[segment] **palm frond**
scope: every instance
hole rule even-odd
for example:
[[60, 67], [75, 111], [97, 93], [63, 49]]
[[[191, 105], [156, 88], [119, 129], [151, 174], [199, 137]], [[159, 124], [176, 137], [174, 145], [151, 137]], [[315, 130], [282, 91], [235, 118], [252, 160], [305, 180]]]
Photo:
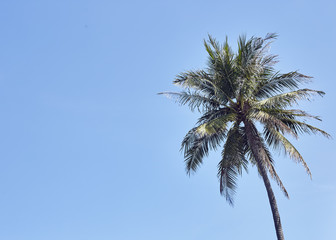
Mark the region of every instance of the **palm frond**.
[[235, 70], [233, 61], [234, 55], [228, 43], [227, 37], [223, 45], [220, 45], [214, 38], [209, 35], [209, 40], [204, 42], [205, 47], [209, 55], [208, 66], [208, 71], [212, 78], [213, 83], [223, 92], [226, 97], [231, 99], [234, 98], [235, 90], [235, 86], [234, 82], [235, 76]]
[[222, 159], [218, 165], [218, 176], [220, 184], [220, 193], [225, 196], [226, 199], [232, 206], [234, 202], [233, 199], [237, 185], [236, 183], [237, 179], [237, 176], [242, 174], [242, 169], [246, 169], [244, 170], [247, 171], [248, 162], [245, 157], [245, 153], [247, 149], [247, 144], [246, 139], [243, 133], [240, 128], [236, 125], [229, 130], [222, 154]]
[[269, 72], [266, 77], [259, 80], [258, 82], [258, 86], [255, 90], [255, 92], [254, 96], [258, 99], [262, 99], [267, 97], [271, 97], [276, 94], [281, 93], [286, 90], [294, 90], [298, 89], [301, 83], [304, 83], [309, 81], [312, 77], [304, 75], [296, 71], [293, 71], [285, 74], [281, 74], [278, 72], [275, 73], [271, 76], [268, 75], [272, 73], [270, 72]]
[[230, 114], [237, 113], [234, 111], [236, 110], [229, 107], [223, 107], [225, 108], [213, 109], [212, 109], [206, 112], [203, 112], [202, 116], [199, 118], [196, 124], [200, 125], [213, 120], [217, 118], [219, 118]]
[[255, 119], [266, 125], [270, 125], [279, 130], [283, 133], [287, 133], [292, 135], [293, 137], [298, 138], [297, 133], [280, 119], [273, 115], [268, 113], [269, 112], [258, 110], [260, 111], [254, 111], [249, 114], [249, 118], [251, 119]]
[[320, 117], [318, 116], [312, 115], [302, 110], [296, 109], [290, 109], [272, 108], [259, 108], [260, 111], [266, 112], [282, 120], [286, 119], [305, 118], [311, 118], [320, 121], [322, 121]]
[[204, 135], [208, 135], [213, 134], [217, 131], [223, 128], [227, 128], [228, 123], [234, 121], [236, 118], [236, 113], [228, 113], [230, 114], [223, 115], [217, 118], [216, 118], [204, 123], [197, 127], [196, 131], [199, 135], [203, 136]]
[[164, 95], [168, 97], [169, 98], [175, 99], [175, 101], [182, 105], [188, 105], [191, 110], [193, 111], [196, 109], [200, 112], [216, 109], [221, 105], [221, 102], [217, 100], [214, 96], [208, 97], [204, 95], [197, 91], [192, 91], [188, 90], [190, 91], [174, 92], [167, 92], [159, 93], [159, 95]]
[[283, 122], [292, 129], [296, 129], [294, 130], [299, 133], [316, 134], [320, 134], [325, 137], [330, 138], [332, 136], [323, 130], [313, 126], [304, 122], [299, 121], [294, 119], [289, 119], [283, 118], [282, 121]]
[[198, 167], [203, 161], [203, 157], [207, 156], [210, 150], [215, 150], [218, 146], [225, 138], [226, 130], [224, 128], [212, 134], [208, 135], [203, 134], [203, 135], [198, 134], [197, 129], [196, 127], [189, 131], [182, 142], [181, 150], [184, 150], [184, 154], [186, 169], [187, 174], [189, 174], [196, 171]]
[[[300, 121], [296, 118], [304, 118], [302, 119], [310, 118], [317, 119], [315, 120], [321, 121], [320, 117], [309, 114], [307, 112], [300, 110], [293, 109], [289, 110], [280, 109], [274, 108], [269, 108], [265, 109], [260, 109], [260, 112], [257, 114], [263, 115], [268, 114], [272, 116], [285, 125], [293, 132], [297, 135], [300, 134], [304, 133], [311, 134], [320, 134], [325, 137], [330, 138], [331, 138], [330, 134], [329, 134], [323, 130], [306, 123], [307, 122]], [[263, 114], [261, 114], [262, 111]], [[273, 126], [276, 127], [276, 125]], [[266, 122], [265, 120], [264, 123]]]
[[313, 90], [309, 89], [302, 89], [294, 91], [293, 91], [286, 93], [279, 94], [260, 101], [257, 104], [258, 107], [275, 109], [279, 108], [283, 109], [289, 106], [291, 106], [298, 103], [299, 100], [303, 100], [304, 99], [310, 101], [312, 96], [315, 95], [323, 96], [325, 93], [322, 91]]
[[270, 40], [276, 38], [277, 34], [269, 34], [264, 38], [258, 38], [252, 37], [248, 42], [244, 38], [238, 42], [238, 53], [236, 59], [237, 64], [239, 71], [239, 75], [241, 79], [245, 79], [242, 82], [239, 95], [243, 96], [246, 98], [253, 96], [253, 94], [258, 87], [260, 77], [266, 75], [264, 73], [273, 72], [273, 66], [277, 61], [277, 55], [267, 55], [266, 52], [268, 50], [271, 43]]
[[215, 91], [211, 76], [206, 72], [202, 70], [197, 70], [199, 71], [191, 71], [183, 72], [177, 75], [176, 79], [173, 82], [174, 84], [188, 89], [192, 89], [200, 91], [210, 95], [215, 95]]
[[311, 172], [307, 164], [304, 160], [300, 153], [298, 151], [287, 138], [286, 138], [278, 131], [272, 126], [270, 125], [265, 125], [264, 130], [264, 136], [267, 143], [271, 146], [276, 149], [283, 149], [285, 153], [289, 155], [293, 160], [302, 164], [310, 178], [312, 177]]
[[231, 113], [214, 119], [204, 123], [194, 128], [187, 134], [182, 142], [181, 148], [184, 152], [185, 161], [186, 165], [186, 170], [189, 175], [191, 171], [196, 171], [197, 168], [202, 162], [203, 157], [208, 155], [209, 150], [215, 150], [221, 141], [225, 138], [227, 131], [228, 123], [234, 120], [237, 115], [233, 113]]

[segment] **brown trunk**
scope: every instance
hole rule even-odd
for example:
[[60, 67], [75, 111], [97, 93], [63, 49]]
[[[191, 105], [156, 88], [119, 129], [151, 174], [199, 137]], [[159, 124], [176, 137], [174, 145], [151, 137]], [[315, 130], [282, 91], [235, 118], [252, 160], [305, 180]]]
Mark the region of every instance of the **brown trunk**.
[[263, 179], [264, 184], [266, 188], [273, 216], [274, 223], [277, 237], [278, 240], [284, 240], [284, 236], [281, 224], [279, 212], [277, 206], [276, 200], [267, 174], [266, 170], [263, 163], [263, 156], [264, 158], [263, 149], [259, 137], [256, 133], [257, 133], [254, 124], [246, 120], [244, 122], [245, 127], [247, 139], [253, 155], [257, 163], [257, 165], [259, 172]]

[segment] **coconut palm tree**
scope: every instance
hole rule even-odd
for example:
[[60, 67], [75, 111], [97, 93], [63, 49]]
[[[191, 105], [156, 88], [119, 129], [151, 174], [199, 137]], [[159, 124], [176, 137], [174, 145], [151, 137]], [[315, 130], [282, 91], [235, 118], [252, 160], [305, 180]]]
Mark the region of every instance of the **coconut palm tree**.
[[203, 42], [208, 55], [208, 67], [204, 70], [183, 72], [176, 77], [174, 84], [181, 86], [186, 90], [179, 92], [169, 92], [159, 93], [173, 98], [182, 105], [187, 105], [193, 110], [198, 110], [201, 114], [195, 127], [190, 130], [183, 139], [181, 149], [184, 153], [187, 174], [197, 170], [210, 150], [215, 150], [223, 142], [222, 157], [218, 164], [218, 175], [220, 186], [220, 192], [232, 206], [233, 198], [237, 185], [237, 177], [242, 174], [243, 170], [247, 171], [248, 163], [256, 166], [263, 180], [268, 196], [278, 240], [284, 239], [277, 203], [269, 180], [269, 176], [274, 179], [287, 198], [288, 194], [274, 167], [274, 161], [269, 149], [282, 150], [295, 161], [302, 164], [309, 176], [311, 176], [311, 172], [300, 153], [285, 136], [290, 135], [296, 138], [302, 133], [314, 134], [319, 133], [329, 138], [328, 133], [307, 123], [307, 119], [322, 120], [318, 117], [311, 115], [304, 111], [292, 108], [300, 100], [309, 99], [314, 95], [324, 96], [324, 92], [299, 87], [303, 83], [307, 82], [312, 78], [295, 71], [283, 74], [275, 70], [274, 66], [277, 61], [277, 56], [267, 54], [271, 41], [276, 38], [276, 34], [267, 34], [265, 38], [252, 37], [248, 40], [242, 35], [238, 40], [238, 49], [235, 54], [230, 47], [227, 38], [222, 45], [209, 35], [209, 40]]

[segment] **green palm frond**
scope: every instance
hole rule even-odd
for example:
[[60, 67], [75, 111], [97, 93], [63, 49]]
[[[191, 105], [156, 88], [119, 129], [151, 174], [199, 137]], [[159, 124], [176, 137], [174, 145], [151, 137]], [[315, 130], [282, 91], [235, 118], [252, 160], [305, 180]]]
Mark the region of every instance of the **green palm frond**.
[[293, 109], [289, 110], [285, 110], [273, 108], [269, 108], [267, 109], [262, 109], [261, 112], [270, 114], [276, 118], [291, 129], [296, 135], [305, 133], [310, 134], [320, 134], [325, 137], [330, 138], [331, 138], [330, 134], [329, 134], [321, 129], [318, 128], [304, 122], [297, 120], [297, 118], [312, 118], [316, 120], [321, 121], [320, 117], [309, 114], [304, 111], [300, 110]]
[[204, 41], [204, 45], [209, 55], [208, 66], [208, 73], [212, 76], [212, 80], [218, 89], [220, 89], [224, 96], [230, 99], [234, 98], [235, 88], [235, 70], [233, 60], [234, 55], [228, 43], [228, 39], [221, 45], [213, 38], [210, 35], [208, 42]]
[[301, 121], [296, 120], [292, 119], [287, 119], [285, 118], [281, 120], [292, 129], [295, 129], [295, 132], [299, 133], [316, 134], [320, 134], [325, 137], [330, 138], [332, 136], [323, 130]]
[[181, 148], [184, 152], [187, 173], [190, 173], [192, 171], [196, 171], [197, 168], [202, 162], [203, 157], [208, 155], [209, 150], [215, 150], [220, 143], [225, 138], [227, 131], [228, 123], [236, 118], [234, 112], [214, 119], [204, 123], [194, 128], [187, 134], [182, 142]]
[[248, 42], [245, 38], [240, 39], [238, 43], [238, 53], [236, 59], [237, 66], [239, 70], [239, 77], [245, 80], [239, 81], [242, 82], [239, 95], [243, 96], [248, 98], [252, 96], [260, 81], [260, 77], [264, 75], [269, 72], [273, 72], [273, 66], [276, 62], [277, 55], [266, 55], [266, 52], [270, 44], [270, 40], [276, 38], [276, 34], [270, 34], [264, 38], [265, 39], [252, 37]]
[[300, 153], [298, 151], [287, 138], [286, 138], [278, 131], [272, 126], [270, 125], [265, 125], [264, 130], [264, 136], [266, 141], [269, 145], [274, 147], [276, 149], [283, 149], [285, 153], [289, 155], [293, 160], [302, 164], [306, 171], [309, 176], [312, 177], [311, 172], [307, 164], [304, 160]]
[[258, 107], [263, 108], [280, 109], [278, 108], [283, 109], [298, 103], [299, 100], [306, 100], [310, 101], [312, 96], [315, 95], [323, 96], [325, 94], [323, 91], [319, 91], [308, 89], [301, 89], [299, 90], [298, 90], [286, 93], [279, 94], [260, 101], [257, 104]]
[[279, 130], [283, 133], [287, 133], [292, 135], [293, 137], [298, 138], [296, 131], [295, 131], [282, 121], [283, 120], [276, 117], [277, 116], [272, 115], [265, 111], [255, 111], [249, 114], [250, 119], [255, 119], [266, 125], [270, 125]]
[[205, 135], [209, 135], [213, 134], [217, 131], [224, 128], [226, 129], [229, 122], [230, 122], [234, 121], [237, 115], [235, 114], [237, 113], [228, 113], [230, 114], [223, 115], [219, 117], [208, 121], [202, 124], [196, 128], [196, 132], [201, 136]]
[[303, 118], [311, 118], [320, 121], [322, 121], [320, 117], [318, 116], [312, 115], [302, 110], [296, 109], [289, 109], [271, 108], [259, 108], [260, 111], [266, 112], [282, 120], [288, 119]]
[[220, 117], [225, 116], [229, 114], [236, 113], [235, 110], [229, 107], [223, 107], [225, 108], [214, 109], [204, 112], [200, 118], [198, 120], [196, 124], [200, 125]]
[[188, 105], [193, 112], [196, 108], [199, 112], [208, 111], [213, 109], [217, 109], [221, 104], [221, 102], [215, 98], [214, 98], [213, 94], [211, 97], [203, 96], [200, 92], [187, 90], [189, 91], [175, 92], [167, 92], [159, 93], [159, 94], [167, 96], [169, 98], [175, 99], [175, 101], [182, 105]]
[[304, 83], [309, 81], [312, 77], [304, 75], [296, 71], [295, 71], [284, 74], [281, 74], [277, 72], [270, 76], [268, 76], [272, 73], [270, 72], [265, 76], [258, 82], [258, 86], [255, 90], [254, 96], [258, 99], [261, 99], [274, 96], [276, 94], [281, 93], [286, 90], [294, 90], [298, 89], [301, 83]]
[[189, 131], [182, 142], [181, 146], [181, 150], [184, 150], [184, 154], [186, 167], [186, 172], [189, 174], [196, 171], [199, 165], [202, 164], [203, 157], [208, 155], [209, 150], [215, 150], [224, 139], [227, 131], [224, 129], [219, 130], [213, 134], [209, 135], [201, 135], [197, 133], [197, 128], [193, 128], [193, 129]]
[[199, 71], [189, 71], [178, 74], [176, 78], [173, 82], [176, 85], [180, 86], [184, 88], [197, 90], [209, 95], [216, 95], [215, 89], [214, 88], [214, 84], [212, 83], [212, 79], [210, 75], [206, 72], [202, 70], [197, 70]]
[[237, 176], [242, 174], [242, 169], [246, 169], [244, 170], [247, 171], [248, 162], [245, 157], [245, 154], [247, 150], [247, 145], [246, 138], [241, 130], [237, 125], [233, 126], [228, 133], [227, 137], [222, 154], [222, 159], [218, 165], [218, 176], [220, 184], [220, 193], [225, 196], [226, 199], [232, 206], [234, 202], [233, 197], [237, 186], [236, 182], [237, 180]]

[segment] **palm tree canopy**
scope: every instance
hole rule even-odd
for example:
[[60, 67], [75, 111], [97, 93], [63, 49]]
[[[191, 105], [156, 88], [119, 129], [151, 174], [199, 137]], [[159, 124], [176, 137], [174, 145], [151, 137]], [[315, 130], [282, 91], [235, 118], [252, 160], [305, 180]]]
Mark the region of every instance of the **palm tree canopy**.
[[[274, 168], [274, 162], [269, 149], [282, 150], [294, 160], [302, 164], [309, 176], [311, 176], [311, 172], [300, 153], [285, 136], [289, 134], [297, 138], [299, 134], [305, 133], [312, 134], [319, 133], [329, 138], [328, 133], [307, 123], [307, 119], [322, 120], [318, 117], [311, 115], [304, 111], [291, 108], [301, 100], [305, 99], [309, 100], [315, 95], [323, 96], [324, 92], [305, 88], [300, 90], [301, 84], [309, 82], [311, 78], [296, 71], [285, 73], [277, 72], [274, 67], [277, 62], [277, 56], [268, 54], [270, 43], [278, 36], [274, 34], [267, 34], [265, 38], [252, 37], [248, 40], [242, 35], [238, 40], [238, 49], [235, 54], [228, 43], [228, 38], [221, 44], [209, 35], [209, 40], [203, 42], [208, 55], [207, 69], [203, 70], [183, 72], [176, 77], [173, 83], [184, 88], [183, 92], [169, 92], [159, 93], [173, 98], [180, 104], [189, 106], [192, 111], [197, 110], [202, 114], [198, 120], [195, 127], [190, 130], [183, 139], [181, 149], [184, 153], [187, 174], [197, 170], [201, 164], [204, 157], [208, 155], [209, 150], [215, 150], [219, 145], [224, 143], [222, 151], [222, 158], [218, 164], [218, 176], [220, 184], [220, 193], [225, 196], [229, 203], [233, 205], [233, 198], [237, 185], [237, 177], [242, 174], [243, 169], [247, 171], [248, 163], [256, 164], [255, 156], [251, 152], [251, 143], [247, 140], [246, 131], [246, 123], [250, 123], [254, 138], [253, 142], [259, 145], [259, 152], [262, 157], [262, 164], [288, 198], [288, 194]], [[261, 127], [259, 131], [256, 126], [257, 121]]]

